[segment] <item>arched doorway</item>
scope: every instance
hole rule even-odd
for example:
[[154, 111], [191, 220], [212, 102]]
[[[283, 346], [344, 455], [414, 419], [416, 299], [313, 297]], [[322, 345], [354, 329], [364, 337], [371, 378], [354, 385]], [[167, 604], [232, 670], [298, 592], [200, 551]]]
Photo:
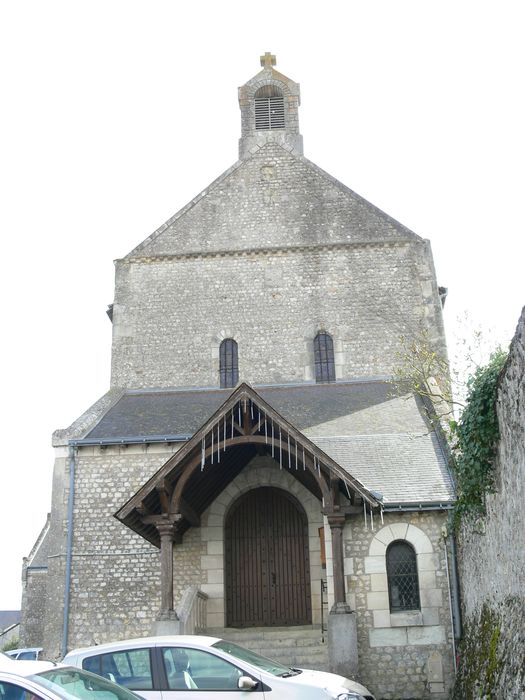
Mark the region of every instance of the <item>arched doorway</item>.
[[227, 515], [225, 529], [226, 625], [234, 627], [303, 625], [311, 623], [311, 595], [309, 561], [308, 528], [306, 514], [297, 500], [281, 489], [264, 487], [250, 491], [238, 499]]

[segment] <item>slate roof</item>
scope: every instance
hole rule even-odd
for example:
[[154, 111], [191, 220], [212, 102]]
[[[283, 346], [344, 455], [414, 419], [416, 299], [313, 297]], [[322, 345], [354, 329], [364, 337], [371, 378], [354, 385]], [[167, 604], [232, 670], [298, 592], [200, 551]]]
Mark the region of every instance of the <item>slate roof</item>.
[[[450, 504], [454, 499], [454, 486], [447, 464], [447, 460], [436, 435], [426, 424], [421, 407], [413, 396], [410, 409], [406, 398], [393, 397], [392, 385], [383, 380], [254, 387], [255, 391], [278, 413], [306, 436], [367, 489], [382, 494], [384, 506], [431, 504]], [[186, 390], [134, 390], [126, 392], [103, 416], [98, 423], [78, 444], [115, 443], [130, 441], [187, 440], [197, 432], [231, 395], [232, 389]]]
[[380, 435], [340, 436], [311, 438], [313, 442], [331, 457], [342, 467], [361, 482], [369, 491], [383, 493], [383, 505], [431, 503], [449, 503], [455, 501], [453, 481], [447, 466], [447, 461], [435, 434], [386, 434]]
[[20, 623], [21, 619], [21, 610], [14, 610], [0, 610], [0, 631], [3, 631], [12, 625]]
[[[172, 390], [128, 391], [103, 416], [95, 427], [84, 437], [88, 440], [98, 440], [102, 441], [167, 436], [182, 438], [192, 436], [232, 393], [231, 389], [206, 390]], [[387, 381], [368, 381], [325, 384], [309, 384], [265, 387], [255, 387], [257, 393], [288, 421], [301, 430], [386, 402], [392, 398], [392, 387]]]
[[47, 569], [48, 563], [48, 558], [51, 553], [50, 549], [51, 545], [50, 539], [47, 535], [50, 527], [50, 515], [48, 512], [46, 519], [46, 521], [26, 561], [26, 565], [28, 568]]

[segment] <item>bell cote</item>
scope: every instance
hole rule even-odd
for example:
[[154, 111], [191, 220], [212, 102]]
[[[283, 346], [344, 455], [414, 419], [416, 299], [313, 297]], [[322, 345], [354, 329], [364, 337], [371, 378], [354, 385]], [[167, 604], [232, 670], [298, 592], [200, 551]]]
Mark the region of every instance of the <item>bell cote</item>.
[[302, 137], [299, 132], [298, 108], [300, 103], [300, 85], [275, 70], [276, 60], [275, 56], [268, 52], [260, 57], [262, 70], [238, 90], [241, 119], [242, 133], [239, 143], [239, 157], [244, 160], [268, 142], [277, 143], [294, 154], [303, 155]]

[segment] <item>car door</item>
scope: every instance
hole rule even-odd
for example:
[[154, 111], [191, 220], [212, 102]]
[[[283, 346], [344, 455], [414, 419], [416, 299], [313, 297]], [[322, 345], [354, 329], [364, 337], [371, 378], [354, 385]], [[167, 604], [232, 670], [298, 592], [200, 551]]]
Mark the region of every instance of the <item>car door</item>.
[[38, 692], [22, 678], [12, 678], [8, 680], [4, 678], [0, 678], [0, 700], [58, 700], [58, 696], [47, 692], [43, 688]]
[[[265, 695], [260, 678], [255, 677], [253, 673], [248, 673], [239, 665], [231, 663], [209, 650], [198, 649], [184, 646], [167, 646], [158, 648], [159, 660], [163, 670], [164, 677], [162, 683], [162, 700], [242, 700], [249, 697], [253, 700], [264, 700]], [[248, 676], [259, 683], [256, 688], [249, 690], [240, 690], [238, 685], [239, 677]]]
[[154, 679], [153, 658], [154, 649], [146, 646], [141, 648], [122, 649], [86, 657], [82, 662], [82, 668], [107, 678], [134, 692], [147, 700], [161, 700], [160, 692], [155, 687]]

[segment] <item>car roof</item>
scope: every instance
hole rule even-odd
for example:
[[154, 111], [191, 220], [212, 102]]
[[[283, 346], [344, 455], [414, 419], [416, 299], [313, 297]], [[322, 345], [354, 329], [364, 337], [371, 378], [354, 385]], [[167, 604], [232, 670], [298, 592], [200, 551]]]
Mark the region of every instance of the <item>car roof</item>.
[[25, 677], [43, 671], [56, 667], [55, 663], [51, 661], [39, 660], [24, 660], [16, 659], [5, 654], [0, 654], [0, 671], [8, 673], [12, 673], [16, 675]]
[[37, 659], [40, 654], [40, 652], [44, 649], [40, 647], [33, 648], [19, 648], [6, 651], [5, 654], [11, 658], [18, 659], [24, 655], [34, 655]]
[[[30, 673], [28, 672], [20, 673], [13, 671], [0, 670], [0, 681], [5, 681], [20, 685], [28, 690], [34, 688], [34, 697], [43, 696], [58, 700], [75, 700], [80, 699], [80, 695], [73, 695], [67, 692], [65, 688], [59, 685], [56, 687], [50, 687], [38, 677], [47, 671], [61, 669], [72, 671], [76, 674], [82, 673], [88, 676], [96, 677], [96, 674], [81, 670], [73, 666], [64, 664], [54, 664], [49, 668], [45, 669], [41, 668]], [[132, 697], [139, 698], [136, 694], [123, 686], [119, 686], [120, 690]], [[117, 685], [105, 678], [104, 680], [112, 685]], [[18, 664], [23, 662], [13, 662]]]
[[78, 648], [69, 651], [64, 658], [65, 659], [72, 655], [81, 655], [93, 652], [102, 653], [105, 651], [115, 651], [132, 647], [172, 645], [181, 645], [210, 647], [216, 642], [221, 641], [220, 638], [201, 635], [164, 635], [158, 636], [135, 638], [105, 643], [88, 647]]
[[19, 674], [12, 671], [8, 671], [0, 670], [0, 681], [17, 682], [29, 680], [23, 674]]

